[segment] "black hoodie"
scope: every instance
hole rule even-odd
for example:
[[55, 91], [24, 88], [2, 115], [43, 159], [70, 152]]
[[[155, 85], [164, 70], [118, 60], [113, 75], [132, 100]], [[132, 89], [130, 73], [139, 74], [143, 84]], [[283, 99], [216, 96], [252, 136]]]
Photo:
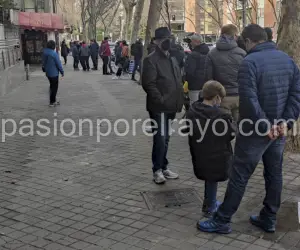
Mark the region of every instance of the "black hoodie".
[[189, 135], [189, 143], [195, 175], [198, 179], [210, 181], [224, 181], [228, 179], [228, 171], [232, 161], [232, 157], [233, 153], [231, 143], [230, 141], [234, 138], [235, 130], [231, 116], [219, 108], [209, 106], [197, 101], [190, 108], [187, 113], [187, 118], [193, 123], [192, 135]]
[[207, 44], [204, 43], [200, 45], [195, 47], [191, 54], [189, 54], [187, 59], [185, 68], [186, 74], [186, 79], [188, 82], [189, 86], [189, 90], [201, 90], [205, 82], [204, 76], [205, 74], [205, 63], [207, 55], [209, 52], [209, 48]]

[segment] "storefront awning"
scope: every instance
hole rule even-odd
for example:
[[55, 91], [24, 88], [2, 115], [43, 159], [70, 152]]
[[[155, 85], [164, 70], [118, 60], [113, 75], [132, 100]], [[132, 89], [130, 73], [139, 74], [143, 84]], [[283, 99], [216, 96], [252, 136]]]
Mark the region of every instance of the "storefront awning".
[[19, 25], [24, 28], [29, 29], [53, 30], [62, 31], [64, 28], [63, 18], [60, 15], [51, 13], [45, 13], [25, 12], [19, 12]]

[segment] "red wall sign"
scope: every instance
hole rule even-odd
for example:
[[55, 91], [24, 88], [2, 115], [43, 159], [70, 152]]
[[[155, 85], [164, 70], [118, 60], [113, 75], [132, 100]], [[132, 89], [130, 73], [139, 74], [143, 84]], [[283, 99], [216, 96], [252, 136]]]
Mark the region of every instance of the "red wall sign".
[[50, 13], [45, 13], [25, 12], [19, 12], [19, 25], [24, 27], [27, 28], [35, 29], [56, 30], [62, 30], [64, 29], [64, 25], [62, 16], [56, 14]]

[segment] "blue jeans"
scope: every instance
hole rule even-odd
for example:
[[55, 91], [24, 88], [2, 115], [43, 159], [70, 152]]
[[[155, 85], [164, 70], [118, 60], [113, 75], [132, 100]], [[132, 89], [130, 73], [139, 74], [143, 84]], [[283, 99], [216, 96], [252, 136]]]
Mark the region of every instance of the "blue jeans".
[[152, 161], [153, 165], [153, 172], [155, 172], [160, 169], [165, 170], [167, 169], [168, 162], [167, 157], [168, 145], [170, 137], [170, 129], [171, 121], [175, 118], [176, 114], [177, 113], [155, 113], [149, 112], [150, 118], [156, 122], [158, 127], [152, 126], [152, 130], [154, 134], [153, 137]]
[[274, 141], [272, 141], [266, 137], [250, 136], [247, 137], [238, 135], [236, 140], [234, 162], [231, 170], [230, 179], [227, 188], [223, 204], [220, 207], [215, 216], [216, 221], [223, 223], [229, 223], [233, 214], [237, 211], [245, 191], [247, 184], [261, 158], [263, 160], [264, 168], [264, 174], [266, 195], [263, 202], [264, 208], [261, 210], [260, 215], [263, 221], [268, 225], [274, 225], [276, 222], [276, 215], [280, 207], [281, 202], [282, 182], [282, 172], [283, 154], [285, 142], [285, 138], [280, 138]]
[[218, 182], [205, 181], [204, 201], [204, 205], [208, 210], [215, 209], [217, 198], [217, 192]]

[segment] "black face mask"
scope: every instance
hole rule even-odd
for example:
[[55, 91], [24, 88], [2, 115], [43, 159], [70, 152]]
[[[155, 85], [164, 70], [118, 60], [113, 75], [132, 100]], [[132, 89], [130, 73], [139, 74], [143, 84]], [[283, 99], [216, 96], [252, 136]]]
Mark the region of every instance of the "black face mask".
[[161, 44], [161, 49], [165, 51], [168, 51], [171, 47], [171, 40], [169, 39], [164, 40]]

